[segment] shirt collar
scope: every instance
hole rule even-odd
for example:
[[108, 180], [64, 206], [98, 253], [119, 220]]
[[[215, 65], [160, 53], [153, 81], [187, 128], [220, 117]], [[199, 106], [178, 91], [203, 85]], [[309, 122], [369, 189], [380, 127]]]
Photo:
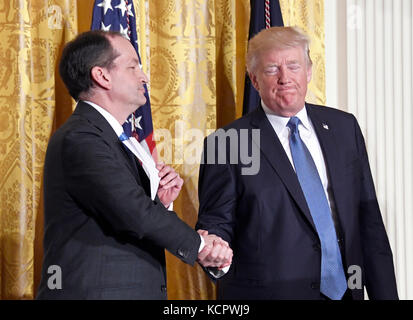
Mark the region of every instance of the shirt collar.
[[[290, 118], [291, 117], [283, 117], [275, 114], [272, 110], [268, 108], [262, 100], [261, 99], [261, 104], [264, 111], [267, 117], [272, 124], [278, 136], [287, 126], [287, 124]], [[311, 127], [307, 112], [305, 105], [295, 116], [299, 118], [303, 127], [307, 130], [311, 130]]]
[[113, 115], [111, 115], [108, 111], [96, 104], [92, 102], [84, 100], [84, 102], [90, 105], [98, 111], [108, 122], [115, 132], [118, 137], [124, 132], [122, 125], [115, 119]]

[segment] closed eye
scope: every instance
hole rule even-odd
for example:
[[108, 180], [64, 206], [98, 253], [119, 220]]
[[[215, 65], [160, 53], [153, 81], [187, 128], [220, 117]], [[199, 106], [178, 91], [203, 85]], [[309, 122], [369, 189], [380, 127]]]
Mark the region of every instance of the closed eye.
[[269, 75], [273, 75], [277, 73], [279, 69], [277, 66], [270, 66], [272, 67], [267, 67], [264, 71], [265, 74]]
[[300, 65], [298, 64], [290, 64], [292, 65], [288, 65], [288, 69], [294, 71], [298, 70], [299, 68], [300, 70]]

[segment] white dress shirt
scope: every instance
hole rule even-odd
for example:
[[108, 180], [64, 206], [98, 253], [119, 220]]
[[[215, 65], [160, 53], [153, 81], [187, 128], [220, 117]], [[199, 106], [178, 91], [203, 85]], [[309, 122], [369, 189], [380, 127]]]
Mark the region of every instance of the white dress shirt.
[[[316, 134], [312, 123], [307, 114], [306, 108], [304, 106], [295, 116], [299, 118], [301, 122], [299, 123], [298, 128], [300, 136], [310, 153], [315, 163], [319, 175], [331, 210], [335, 210], [334, 202], [329, 184], [325, 162], [321, 147]], [[289, 159], [292, 166], [295, 170], [290, 147], [289, 142], [290, 128], [286, 126], [290, 118], [288, 117], [283, 117], [276, 115], [261, 101], [262, 106], [265, 113], [280, 141]]]

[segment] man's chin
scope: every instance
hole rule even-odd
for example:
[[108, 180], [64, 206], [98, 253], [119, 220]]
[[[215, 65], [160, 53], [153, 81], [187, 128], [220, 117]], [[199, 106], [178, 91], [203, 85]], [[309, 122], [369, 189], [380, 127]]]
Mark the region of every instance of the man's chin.
[[295, 91], [284, 91], [282, 92], [277, 94], [277, 98], [281, 104], [288, 105], [294, 104], [298, 99], [297, 94]]
[[146, 104], [147, 101], [145, 97], [144, 99], [141, 99], [137, 101], [137, 108]]
[[283, 109], [296, 109], [298, 104], [297, 99], [293, 96], [285, 96], [280, 99], [279, 100], [279, 106]]

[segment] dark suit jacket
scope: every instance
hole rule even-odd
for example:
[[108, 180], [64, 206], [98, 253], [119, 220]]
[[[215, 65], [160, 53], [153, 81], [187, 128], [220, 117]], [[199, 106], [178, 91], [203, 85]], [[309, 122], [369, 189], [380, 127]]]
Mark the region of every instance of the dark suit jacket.
[[[157, 197], [153, 202], [150, 197], [149, 181], [139, 164], [122, 144], [109, 124], [99, 112], [85, 102], [79, 102], [73, 114], [68, 120], [51, 138], [46, 155], [44, 173], [45, 224], [44, 243], [44, 256], [42, 277], [37, 298], [42, 299], [166, 299], [165, 248], [186, 263], [193, 264], [197, 257], [200, 241], [199, 235], [172, 212], [167, 210]], [[51, 290], [48, 285], [48, 281], [52, 275], [47, 273], [50, 265], [60, 266], [62, 273], [62, 289]]]
[[[218, 235], [229, 242], [234, 252], [233, 262], [230, 270], [219, 282], [219, 297], [226, 299], [319, 299], [321, 255], [319, 239], [296, 174], [277, 136], [263, 110], [259, 108], [224, 128], [225, 132], [237, 132], [239, 137], [248, 129], [248, 135], [231, 151], [227, 143], [225, 164], [201, 164], [199, 179], [199, 197], [200, 201], [199, 218], [196, 228], [201, 228]], [[330, 108], [306, 104], [308, 115], [313, 124], [322, 149], [336, 207], [338, 237], [342, 253], [345, 273], [352, 264], [361, 268], [362, 282], [366, 287], [370, 299], [397, 299], [397, 292], [392, 255], [376, 197], [363, 137], [354, 115]], [[254, 175], [243, 175], [241, 171], [250, 165], [228, 160], [232, 154], [247, 144], [251, 156], [252, 148], [258, 149], [259, 172]], [[207, 149], [207, 145], [218, 136], [218, 131], [205, 140], [203, 161], [214, 159], [215, 155], [208, 155], [213, 148]], [[363, 299], [363, 289], [355, 289], [350, 291], [354, 299]], [[258, 137], [252, 134], [252, 129], [260, 129]], [[352, 269], [350, 276], [356, 273]], [[356, 279], [352, 278], [353, 285]]]

